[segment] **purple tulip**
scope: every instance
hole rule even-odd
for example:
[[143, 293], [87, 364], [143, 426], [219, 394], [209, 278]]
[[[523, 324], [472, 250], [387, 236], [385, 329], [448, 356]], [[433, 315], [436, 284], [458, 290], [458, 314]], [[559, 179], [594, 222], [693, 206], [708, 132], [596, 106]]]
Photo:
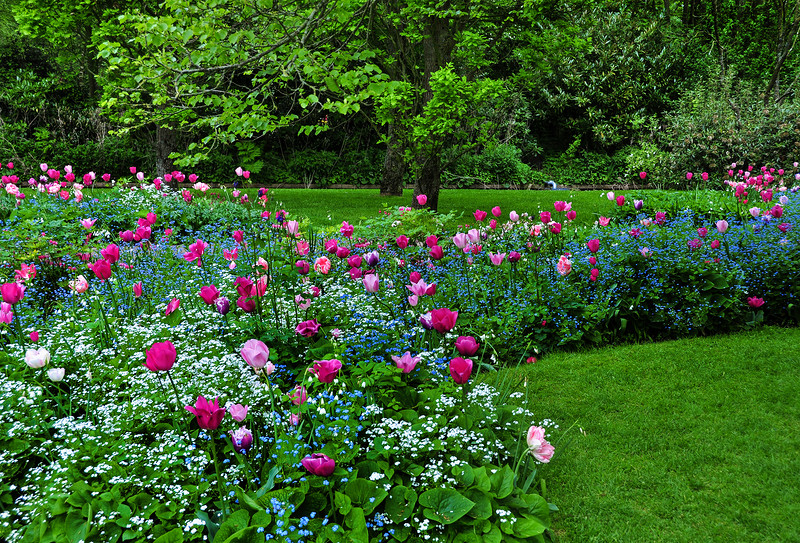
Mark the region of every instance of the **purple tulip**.
[[376, 266], [380, 259], [379, 253], [376, 251], [371, 251], [365, 255], [366, 263], [367, 261], [367, 266], [371, 268]]
[[245, 453], [252, 446], [253, 440], [253, 435], [251, 431], [244, 426], [243, 426], [236, 430], [229, 431], [233, 448], [239, 453]]
[[229, 312], [230, 308], [230, 302], [228, 298], [224, 297], [219, 297], [221, 298], [216, 299], [214, 303], [217, 310], [220, 314], [224, 316]]

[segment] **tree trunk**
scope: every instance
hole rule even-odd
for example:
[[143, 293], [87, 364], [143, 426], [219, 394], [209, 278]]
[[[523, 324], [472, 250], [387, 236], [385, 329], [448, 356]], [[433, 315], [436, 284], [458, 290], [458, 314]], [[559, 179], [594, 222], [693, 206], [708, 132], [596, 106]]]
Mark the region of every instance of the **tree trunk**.
[[399, 196], [403, 195], [404, 180], [407, 169], [404, 159], [404, 151], [402, 144], [396, 136], [393, 125], [390, 124], [388, 130], [388, 139], [383, 168], [383, 173], [380, 188], [380, 195]]
[[[431, 155], [418, 157], [418, 167], [412, 202], [412, 207], [426, 207], [434, 211], [438, 211], [438, 201], [441, 178], [441, 162], [439, 154], [429, 154]], [[427, 201], [424, 206], [420, 205], [417, 200], [417, 196], [425, 194]]]
[[[155, 144], [156, 156], [156, 175], [163, 178], [165, 174], [170, 173], [174, 168], [174, 162], [169, 157], [174, 148], [174, 136], [173, 131], [167, 128], [156, 127], [156, 140]], [[175, 179], [168, 185], [172, 188], [177, 188], [177, 181]]]

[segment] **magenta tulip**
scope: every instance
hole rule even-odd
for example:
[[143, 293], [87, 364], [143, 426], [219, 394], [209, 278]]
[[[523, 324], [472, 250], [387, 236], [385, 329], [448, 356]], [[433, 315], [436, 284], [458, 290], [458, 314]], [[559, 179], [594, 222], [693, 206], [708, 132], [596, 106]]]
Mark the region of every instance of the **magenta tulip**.
[[293, 405], [300, 405], [304, 404], [307, 400], [307, 392], [305, 388], [301, 385], [297, 385], [289, 395], [289, 396]]
[[396, 244], [400, 249], [404, 249], [408, 246], [409, 240], [409, 238], [404, 235], [402, 235], [396, 238]]
[[203, 286], [198, 293], [206, 305], [212, 305], [215, 301], [220, 295], [219, 291], [214, 284], [207, 286]]
[[143, 286], [142, 282], [138, 282], [133, 285], [133, 293], [136, 298], [138, 298], [142, 296], [143, 290]]
[[111, 277], [111, 268], [109, 262], [103, 259], [91, 264], [87, 265], [88, 268], [91, 269], [100, 280], [104, 281]]
[[320, 326], [316, 319], [312, 319], [299, 323], [296, 327], [295, 332], [298, 334], [309, 338], [315, 336], [319, 330]]
[[748, 297], [747, 301], [749, 306], [753, 309], [757, 309], [764, 305], [766, 301], [762, 298], [756, 297]]
[[152, 372], [167, 371], [172, 368], [176, 360], [176, 349], [174, 345], [171, 341], [160, 342], [154, 343], [150, 349], [146, 350], [146, 361], [144, 365]]
[[486, 218], [487, 214], [486, 212], [478, 209], [473, 214], [474, 218], [479, 222], [483, 221]]
[[171, 314], [176, 310], [177, 310], [180, 304], [180, 300], [177, 298], [173, 298], [167, 305], [165, 312], [165, 316], [169, 316]]
[[125, 230], [127, 231], [123, 231], [119, 232], [119, 237], [125, 242], [129, 242], [133, 241], [134, 237], [134, 233], [129, 230]]
[[295, 266], [298, 272], [302, 275], [306, 275], [309, 273], [310, 269], [310, 265], [307, 261], [303, 260], [299, 260], [295, 262]]
[[478, 352], [480, 345], [473, 336], [459, 336], [455, 343], [456, 350], [463, 356], [467, 356], [467, 357], [475, 355]]
[[185, 406], [185, 409], [189, 411], [195, 415], [199, 427], [203, 429], [214, 430], [218, 428], [225, 415], [226, 411], [224, 407], [220, 407], [218, 398], [215, 398], [213, 402], [209, 401], [200, 394], [194, 406]]
[[314, 361], [314, 366], [308, 371], [317, 377], [320, 382], [325, 383], [331, 383], [336, 377], [343, 364], [337, 358], [328, 360]]
[[15, 282], [0, 284], [0, 291], [3, 301], [8, 304], [13, 305], [19, 302], [24, 296], [25, 287], [22, 284]]
[[335, 460], [322, 453], [315, 453], [302, 459], [301, 462], [304, 468], [314, 475], [325, 477], [329, 476], [334, 472], [336, 465]]
[[467, 382], [471, 376], [473, 365], [472, 360], [459, 357], [456, 357], [451, 360], [449, 367], [451, 376], [456, 384], [463, 384]]
[[599, 249], [600, 243], [599, 239], [592, 239], [587, 242], [587, 248], [593, 253], [597, 253]]
[[437, 245], [430, 249], [430, 257], [434, 260], [440, 260], [442, 259], [444, 255], [441, 246]]

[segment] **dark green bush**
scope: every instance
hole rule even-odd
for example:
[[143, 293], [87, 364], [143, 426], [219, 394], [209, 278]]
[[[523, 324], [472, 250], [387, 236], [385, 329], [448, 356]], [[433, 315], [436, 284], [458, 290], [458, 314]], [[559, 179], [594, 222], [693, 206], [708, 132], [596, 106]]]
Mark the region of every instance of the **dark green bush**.
[[458, 158], [443, 174], [443, 182], [448, 185], [460, 187], [478, 184], [494, 184], [518, 188], [533, 182], [531, 167], [521, 161], [522, 151], [513, 145], [507, 144], [501, 144], [488, 148], [479, 154], [469, 154]]

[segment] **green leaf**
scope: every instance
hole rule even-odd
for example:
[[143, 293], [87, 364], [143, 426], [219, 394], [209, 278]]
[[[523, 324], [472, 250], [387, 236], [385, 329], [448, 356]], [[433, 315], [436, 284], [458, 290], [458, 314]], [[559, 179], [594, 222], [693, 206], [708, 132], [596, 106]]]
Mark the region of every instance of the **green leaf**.
[[334, 504], [337, 508], [340, 514], [345, 515], [349, 513], [352, 508], [351, 501], [350, 497], [340, 492], [336, 492], [334, 499]]
[[513, 470], [507, 466], [503, 466], [490, 477], [492, 490], [498, 499], [502, 499], [510, 495], [514, 487], [514, 478], [515, 478]]
[[345, 492], [354, 505], [362, 507], [367, 515], [371, 513], [386, 497], [389, 494], [380, 486], [376, 482], [361, 478], [357, 478], [348, 482], [345, 488]]
[[162, 535], [155, 540], [154, 543], [183, 543], [183, 530], [180, 528], [176, 528]]
[[215, 541], [225, 541], [237, 532], [247, 527], [250, 519], [250, 515], [244, 508], [233, 512], [220, 527], [215, 537]]
[[447, 488], [430, 489], [419, 496], [419, 503], [425, 507], [424, 513], [426, 517], [444, 524], [450, 524], [456, 521], [465, 515], [474, 507], [475, 503], [464, 496], [456, 490]]
[[347, 541], [354, 543], [369, 543], [369, 536], [366, 525], [366, 521], [364, 511], [360, 508], [352, 508], [349, 513], [345, 516], [345, 523], [348, 529], [347, 532]]
[[392, 488], [386, 501], [385, 506], [385, 512], [394, 524], [399, 524], [407, 519], [414, 511], [417, 500], [417, 494], [414, 490], [401, 485]]

